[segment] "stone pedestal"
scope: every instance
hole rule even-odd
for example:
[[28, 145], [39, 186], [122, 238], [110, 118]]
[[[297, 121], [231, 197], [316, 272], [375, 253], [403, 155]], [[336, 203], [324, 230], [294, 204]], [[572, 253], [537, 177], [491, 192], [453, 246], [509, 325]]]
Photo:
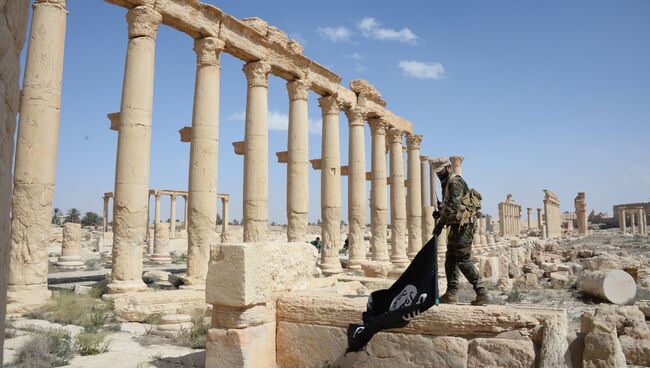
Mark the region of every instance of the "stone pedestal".
[[244, 148], [244, 184], [243, 197], [244, 201], [243, 212], [243, 242], [250, 242], [264, 241], [266, 236], [268, 217], [268, 76], [272, 67], [264, 61], [249, 62], [243, 67], [248, 82], [246, 112]]
[[[47, 289], [48, 253], [51, 219], [51, 205], [54, 192], [60, 112], [60, 103], [66, 21], [66, 0], [54, 2], [37, 0], [34, 4], [20, 100], [18, 132], [16, 142], [12, 203], [11, 238], [8, 251], [8, 263], [9, 273], [7, 303], [12, 304], [37, 304], [45, 302], [51, 294]], [[10, 36], [3, 34], [3, 55], [11, 43]], [[1, 120], [4, 125], [7, 106], [3, 104]], [[18, 26], [18, 21], [9, 17], [8, 24]], [[12, 311], [15, 306], [8, 305], [8, 310]], [[8, 4], [2, 8], [12, 9]], [[3, 82], [6, 73], [3, 69]]]
[[371, 242], [372, 260], [382, 262], [389, 261], [387, 245], [387, 219], [388, 213], [386, 163], [386, 123], [380, 119], [370, 119], [369, 123], [371, 130], [372, 145], [370, 206], [371, 210]]
[[142, 280], [142, 248], [145, 243], [144, 237], [147, 224], [147, 207], [149, 188], [150, 158], [154, 69], [155, 42], [159, 25], [163, 17], [149, 6], [137, 6], [128, 11], [127, 16], [129, 41], [127, 49], [120, 115], [117, 151], [113, 219], [114, 240], [113, 245], [113, 262], [111, 283], [107, 287], [109, 293], [145, 290], [146, 286]]
[[156, 223], [154, 226], [154, 249], [150, 259], [153, 262], [161, 264], [167, 264], [171, 263], [171, 259], [169, 249], [169, 224], [165, 223]]
[[63, 230], [62, 253], [55, 265], [68, 268], [78, 269], [84, 267], [84, 263], [81, 261], [80, 252], [81, 246], [80, 242], [81, 238], [81, 225], [76, 223], [67, 223], [63, 225]]
[[406, 209], [404, 188], [404, 167], [403, 162], [404, 150], [402, 140], [403, 131], [392, 127], [389, 131], [390, 153], [390, 172], [391, 228], [391, 253], [390, 260], [396, 269], [403, 269], [408, 265], [409, 261], [406, 255], [406, 246], [407, 242], [406, 233]]
[[337, 97], [332, 95], [319, 98], [322, 111], [323, 124], [322, 129], [321, 188], [321, 209], [322, 225], [321, 229], [322, 237], [321, 268], [325, 274], [333, 274], [342, 272], [339, 257], [339, 250], [342, 246], [340, 236], [340, 223], [341, 219], [340, 212], [341, 201], [340, 190], [340, 164], [339, 119], [340, 109]]
[[287, 238], [289, 242], [305, 241], [308, 221], [309, 199], [309, 177], [308, 136], [309, 128], [308, 107], [309, 81], [298, 79], [287, 83], [287, 87], [290, 101], [289, 108], [287, 167], [287, 187], [286, 191], [287, 199]]
[[215, 229], [217, 212], [217, 187], [219, 124], [220, 74], [219, 55], [224, 46], [224, 42], [214, 37], [197, 38], [194, 43], [197, 60], [191, 136], [188, 195], [186, 199], [186, 209], [185, 222], [187, 226], [188, 249], [187, 254], [187, 272], [184, 281], [184, 285], [204, 284], [208, 269], [208, 261], [211, 248], [217, 245], [219, 240]]
[[366, 219], [366, 180], [365, 157], [364, 115], [360, 108], [352, 107], [345, 109], [349, 125], [349, 133], [348, 176], [348, 243], [349, 255], [348, 268], [355, 269], [361, 269], [361, 263], [365, 261], [366, 257], [366, 251], [364, 242], [364, 238]]
[[169, 233], [170, 239], [174, 239], [176, 235], [176, 197], [175, 195], [171, 195], [170, 200], [170, 231]]

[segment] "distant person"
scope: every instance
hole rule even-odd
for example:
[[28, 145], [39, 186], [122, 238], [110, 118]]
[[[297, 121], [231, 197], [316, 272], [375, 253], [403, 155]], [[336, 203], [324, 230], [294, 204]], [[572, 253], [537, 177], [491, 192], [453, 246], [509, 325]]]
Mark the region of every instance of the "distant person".
[[311, 241], [311, 243], [320, 253], [322, 245], [320, 241], [320, 237], [316, 237], [315, 240]]
[[347, 236], [344, 242], [342, 252], [343, 250], [343, 254], [346, 254], [347, 256], [348, 252], [349, 239]]
[[436, 225], [434, 229], [434, 235], [440, 235], [444, 227], [448, 227], [446, 256], [445, 263], [445, 272], [447, 280], [447, 291], [440, 299], [440, 303], [458, 303], [458, 279], [461, 272], [472, 285], [477, 295], [471, 305], [484, 305], [490, 302], [487, 289], [482, 282], [477, 268], [474, 263], [470, 260], [473, 237], [478, 211], [468, 200], [478, 200], [478, 209], [480, 209], [480, 194], [469, 187], [461, 176], [452, 173], [451, 163], [447, 162], [437, 175], [441, 182], [443, 203], [439, 207], [439, 211], [435, 211], [433, 215], [436, 220]]

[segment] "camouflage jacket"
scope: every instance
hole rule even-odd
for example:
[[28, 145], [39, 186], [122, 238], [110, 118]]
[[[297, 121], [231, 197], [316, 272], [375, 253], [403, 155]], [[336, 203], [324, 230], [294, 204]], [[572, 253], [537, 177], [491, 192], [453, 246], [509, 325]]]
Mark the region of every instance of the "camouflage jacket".
[[440, 214], [439, 223], [443, 226], [460, 223], [463, 210], [461, 200], [469, 189], [468, 186], [462, 177], [454, 174], [451, 174], [445, 181], [441, 183], [443, 196], [443, 203], [439, 210]]

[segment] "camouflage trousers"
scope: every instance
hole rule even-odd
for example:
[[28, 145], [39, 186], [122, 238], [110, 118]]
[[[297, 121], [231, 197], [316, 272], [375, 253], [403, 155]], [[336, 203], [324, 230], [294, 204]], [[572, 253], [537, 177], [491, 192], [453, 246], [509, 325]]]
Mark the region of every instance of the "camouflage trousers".
[[447, 280], [447, 292], [455, 293], [458, 289], [458, 280], [461, 272], [473, 287], [477, 294], [485, 293], [487, 290], [481, 280], [478, 269], [470, 259], [475, 224], [471, 223], [463, 226], [456, 224], [448, 225], [448, 237], [445, 264], [445, 272]]

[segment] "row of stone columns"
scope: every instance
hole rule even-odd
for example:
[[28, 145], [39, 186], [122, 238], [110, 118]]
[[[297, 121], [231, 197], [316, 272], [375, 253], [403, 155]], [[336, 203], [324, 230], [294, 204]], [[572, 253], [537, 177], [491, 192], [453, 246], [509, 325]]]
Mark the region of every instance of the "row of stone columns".
[[[500, 236], [516, 236], [520, 234], [521, 218], [521, 206], [514, 203], [511, 194], [508, 194], [505, 202], [501, 202], [498, 204]], [[530, 211], [529, 216], [530, 218]]]
[[645, 212], [644, 208], [639, 208], [635, 209], [620, 209], [618, 214], [619, 222], [619, 229], [622, 234], [628, 233], [627, 228], [627, 219], [629, 216], [630, 222], [630, 234], [637, 235], [648, 235], [647, 224], [647, 216]]

